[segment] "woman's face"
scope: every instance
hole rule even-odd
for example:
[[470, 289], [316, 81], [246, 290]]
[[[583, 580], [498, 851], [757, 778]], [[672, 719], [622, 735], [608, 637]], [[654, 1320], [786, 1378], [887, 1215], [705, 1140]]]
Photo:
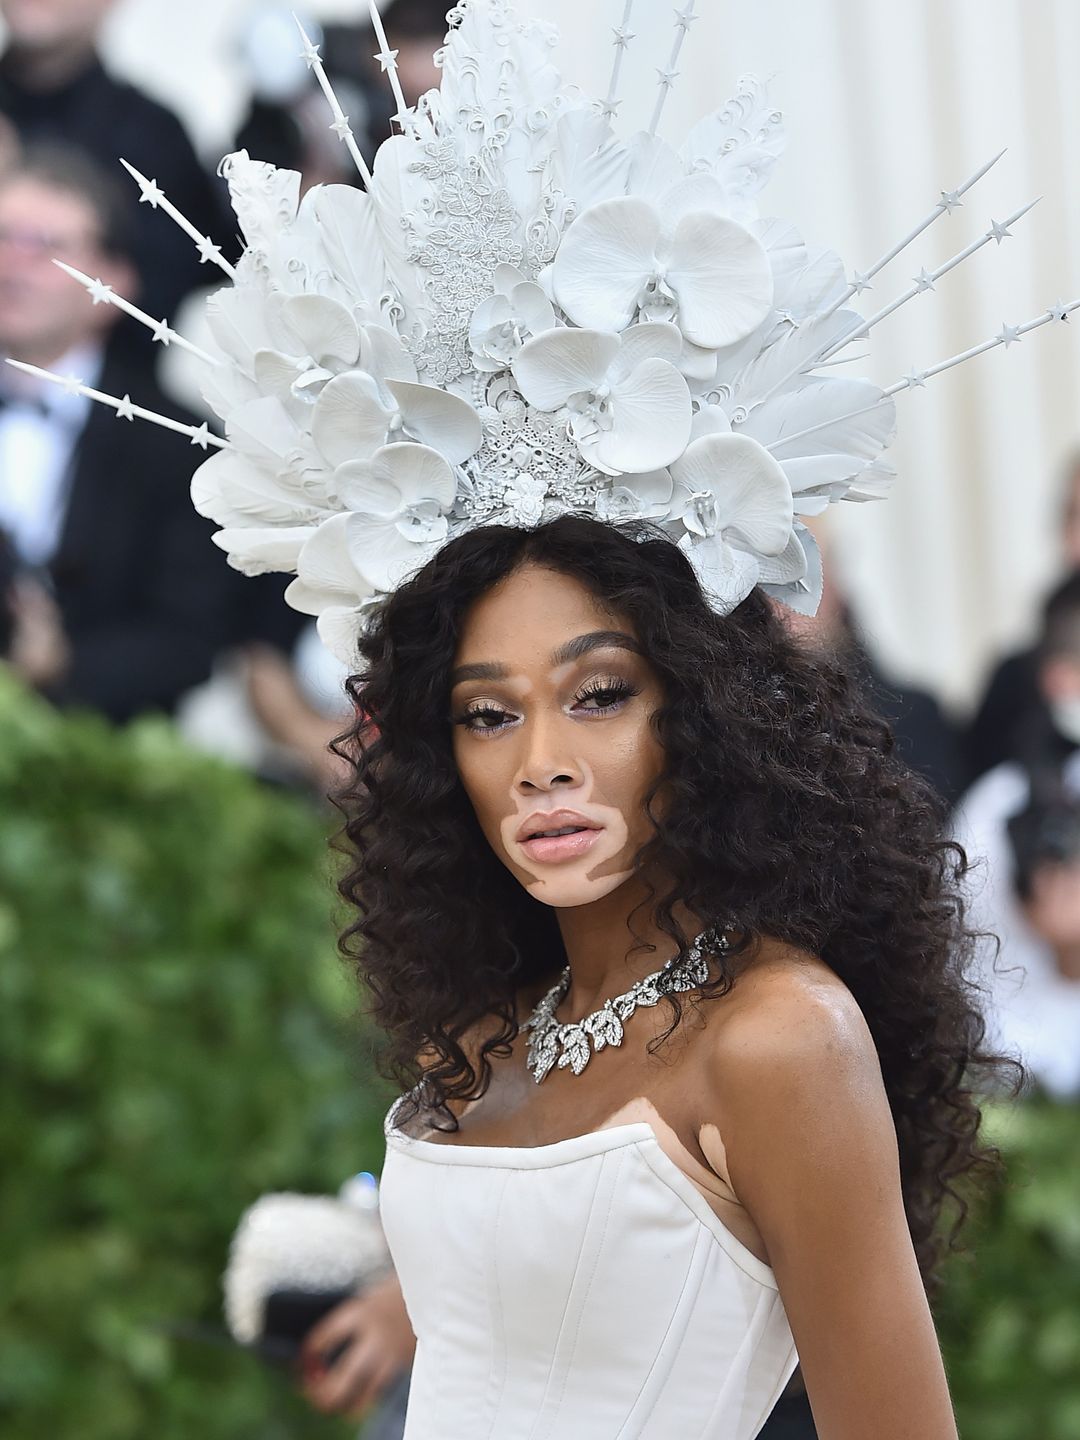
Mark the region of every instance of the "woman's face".
[[485, 835], [496, 854], [535, 898], [558, 908], [586, 905], [614, 891], [633, 873], [635, 854], [653, 833], [644, 803], [663, 766], [663, 753], [649, 721], [663, 700], [659, 682], [628, 622], [603, 608], [577, 579], [534, 565], [521, 567], [471, 606], [465, 621], [451, 679], [453, 746], [458, 772]]

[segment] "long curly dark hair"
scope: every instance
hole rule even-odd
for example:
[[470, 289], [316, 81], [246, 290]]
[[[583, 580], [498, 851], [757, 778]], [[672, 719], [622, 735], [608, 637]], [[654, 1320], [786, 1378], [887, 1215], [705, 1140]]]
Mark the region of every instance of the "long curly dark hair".
[[[567, 515], [530, 530], [500, 525], [478, 529], [447, 544], [425, 568], [384, 602], [360, 644], [362, 670], [348, 682], [358, 720], [336, 744], [354, 773], [339, 801], [347, 819], [339, 842], [351, 859], [339, 888], [356, 913], [341, 941], [370, 993], [372, 1014], [387, 1036], [386, 1066], [405, 1089], [418, 1083], [449, 1129], [456, 1124], [445, 1102], [483, 1095], [491, 1077], [491, 1057], [503, 1054], [518, 1032], [515, 997], [566, 964], [555, 916], [512, 877], [486, 843], [455, 770], [449, 719], [449, 674], [469, 605], [521, 565], [531, 562], [574, 577], [632, 626], [663, 687], [664, 702], [653, 721], [665, 755], [662, 814], [649, 807], [655, 832], [637, 859], [650, 872], [674, 877], [669, 891], [652, 896], [655, 922], [683, 948], [688, 941], [674, 918], [679, 906], [705, 923], [746, 937], [771, 936], [820, 956], [851, 990], [872, 1031], [896, 1128], [907, 1217], [924, 1282], [932, 1290], [938, 1261], [955, 1242], [967, 1209], [964, 1179], [987, 1178], [1001, 1166], [998, 1153], [979, 1141], [979, 1094], [1007, 1063], [984, 1050], [985, 1026], [965, 970], [972, 943], [958, 889], [966, 864], [962, 849], [944, 838], [942, 811], [929, 789], [893, 755], [889, 728], [867, 705], [856, 676], [793, 639], [769, 599], [757, 590], [726, 618], [710, 609], [687, 558], [667, 539]], [[724, 995], [733, 982], [723, 957], [703, 999]], [[485, 1016], [492, 1025], [479, 1049], [462, 1043]], [[938, 1223], [947, 1201], [954, 1217], [950, 1230]], [[672, 997], [672, 1029], [682, 1014]]]

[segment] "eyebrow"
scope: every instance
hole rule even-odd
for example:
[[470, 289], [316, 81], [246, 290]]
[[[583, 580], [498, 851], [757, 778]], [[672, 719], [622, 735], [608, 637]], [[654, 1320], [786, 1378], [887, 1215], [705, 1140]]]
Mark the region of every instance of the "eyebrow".
[[[637, 641], [624, 631], [603, 630], [580, 635], [558, 647], [551, 655], [553, 665], [563, 665], [576, 660], [599, 648], [620, 648], [640, 655], [641, 649]], [[502, 664], [490, 662], [479, 662], [458, 667], [451, 673], [450, 680], [451, 687], [467, 681], [495, 681], [508, 679], [510, 673], [508, 667]]]

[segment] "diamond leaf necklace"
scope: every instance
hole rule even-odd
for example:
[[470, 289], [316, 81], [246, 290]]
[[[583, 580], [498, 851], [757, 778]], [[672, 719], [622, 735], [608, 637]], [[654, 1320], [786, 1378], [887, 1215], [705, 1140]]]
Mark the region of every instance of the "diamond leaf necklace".
[[708, 937], [704, 935], [698, 938], [686, 953], [676, 956], [656, 972], [639, 980], [624, 993], [607, 1001], [600, 1008], [578, 1021], [562, 1023], [555, 1018], [555, 1012], [569, 990], [571, 971], [568, 965], [558, 980], [538, 1003], [522, 1027], [530, 1032], [527, 1046], [526, 1065], [538, 1085], [553, 1068], [569, 1068], [575, 1076], [581, 1074], [594, 1052], [622, 1043], [625, 1023], [638, 1007], [654, 1006], [667, 995], [689, 991], [705, 984], [708, 978], [708, 963], [705, 952], [706, 940], [713, 953], [727, 948], [726, 936]]

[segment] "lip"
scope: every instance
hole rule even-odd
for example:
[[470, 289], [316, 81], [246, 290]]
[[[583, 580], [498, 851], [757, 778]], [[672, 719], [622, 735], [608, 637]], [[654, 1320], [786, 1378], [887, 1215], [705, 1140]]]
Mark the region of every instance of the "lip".
[[[518, 830], [517, 841], [523, 851], [531, 860], [541, 863], [557, 863], [576, 859], [590, 850], [605, 828], [578, 812], [561, 809], [554, 811], [536, 812], [525, 820]], [[529, 839], [529, 834], [541, 828], [548, 830], [565, 828], [571, 826], [582, 827], [572, 834]]]
[[602, 824], [582, 814], [567, 808], [532, 812], [522, 822], [515, 837], [520, 844], [526, 842], [530, 835], [541, 830], [552, 830], [574, 826], [586, 830], [597, 831], [603, 828]]

